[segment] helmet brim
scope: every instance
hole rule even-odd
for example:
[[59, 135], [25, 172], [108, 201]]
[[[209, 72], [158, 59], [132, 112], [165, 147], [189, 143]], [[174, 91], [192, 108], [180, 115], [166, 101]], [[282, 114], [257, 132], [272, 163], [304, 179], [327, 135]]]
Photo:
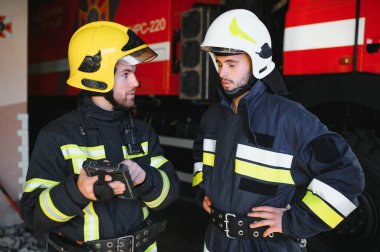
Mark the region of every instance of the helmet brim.
[[238, 49], [228, 48], [217, 47], [207, 46], [201, 46], [201, 50], [207, 52], [211, 52], [215, 54], [213, 55], [219, 56], [223, 56], [234, 55], [246, 53], [243, 51]]
[[154, 59], [158, 56], [156, 52], [154, 52], [151, 48], [147, 47], [141, 49], [131, 53], [121, 58], [120, 58], [118, 62], [125, 65], [136, 65], [144, 62], [148, 62], [153, 60]]

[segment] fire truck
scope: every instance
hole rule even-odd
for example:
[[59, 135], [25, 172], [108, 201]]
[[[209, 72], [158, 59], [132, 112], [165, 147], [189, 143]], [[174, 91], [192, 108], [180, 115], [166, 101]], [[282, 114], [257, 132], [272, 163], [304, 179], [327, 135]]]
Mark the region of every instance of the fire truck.
[[343, 135], [359, 158], [365, 173], [366, 185], [364, 193], [360, 200], [360, 207], [334, 230], [308, 239], [308, 251], [380, 251], [380, 191], [377, 187], [380, 182], [380, 93], [380, 30], [378, 26], [380, 19], [380, 0], [265, 0], [247, 1], [194, 0], [146, 0], [142, 1], [122, 0], [61, 0], [43, 1], [29, 1], [28, 70], [28, 106], [31, 150], [39, 129], [50, 120], [74, 108], [78, 91], [66, 85], [68, 74], [67, 47], [71, 36], [78, 27], [96, 20], [111, 20], [128, 26], [140, 36], [159, 54], [153, 62], [139, 65], [138, 76], [142, 85], [138, 92], [137, 105], [134, 114], [153, 126], [160, 136], [160, 140], [168, 157], [175, 165], [182, 183], [182, 194], [191, 197], [192, 163], [191, 147], [201, 116], [210, 104], [218, 99], [215, 88], [218, 81], [215, 69], [207, 54], [200, 52], [199, 48], [208, 26], [217, 15], [226, 10], [234, 8], [243, 8], [251, 10], [261, 18], [271, 32], [275, 63], [283, 74], [290, 93], [289, 98], [300, 102], [332, 129]]

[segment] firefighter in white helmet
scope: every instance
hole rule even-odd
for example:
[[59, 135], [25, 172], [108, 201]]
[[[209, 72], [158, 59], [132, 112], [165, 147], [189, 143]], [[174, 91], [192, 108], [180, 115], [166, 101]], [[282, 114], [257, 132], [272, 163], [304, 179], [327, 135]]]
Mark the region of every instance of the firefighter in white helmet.
[[144, 122], [132, 118], [130, 111], [134, 106], [136, 91], [139, 85], [135, 72], [138, 64], [154, 59], [158, 55], [129, 28], [113, 22], [97, 21], [86, 25], [77, 30], [71, 38], [68, 51], [70, 70], [68, 84], [82, 90], [82, 103], [77, 110], [68, 113], [45, 126], [40, 132], [32, 153], [21, 204], [23, 216], [28, 227], [42, 240], [48, 233], [47, 245], [48, 251], [157, 251], [155, 236], [164, 229], [165, 223], [152, 223], [149, 218], [149, 209], [158, 210], [166, 207], [179, 196], [179, 181], [173, 166], [163, 155], [157, 136], [152, 128]]
[[218, 86], [221, 101], [211, 106], [202, 117], [200, 131], [194, 142], [194, 170], [193, 185], [198, 191], [199, 198], [204, 210], [208, 212], [211, 220], [206, 232], [204, 250], [213, 252], [230, 251], [248, 252], [289, 251], [302, 251], [305, 246], [305, 239], [318, 233], [333, 229], [358, 206], [357, 198], [364, 190], [364, 178], [362, 169], [356, 157], [341, 136], [331, 131], [314, 116], [299, 104], [282, 96], [287, 91], [280, 75], [271, 59], [272, 54], [270, 35], [264, 24], [251, 12], [247, 10], [238, 9], [225, 12], [210, 25], [200, 49], [210, 53], [220, 78]]

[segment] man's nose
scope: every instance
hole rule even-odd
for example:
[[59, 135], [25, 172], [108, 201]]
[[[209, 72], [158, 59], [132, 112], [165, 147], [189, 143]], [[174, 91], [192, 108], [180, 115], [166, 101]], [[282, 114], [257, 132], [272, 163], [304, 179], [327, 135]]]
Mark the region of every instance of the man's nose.
[[226, 75], [226, 71], [224, 67], [222, 66], [220, 66], [219, 69], [219, 77], [225, 77]]
[[134, 74], [130, 74], [129, 77], [130, 77], [129, 80], [129, 84], [130, 86], [135, 88], [140, 86], [140, 84], [135, 74], [133, 73]]

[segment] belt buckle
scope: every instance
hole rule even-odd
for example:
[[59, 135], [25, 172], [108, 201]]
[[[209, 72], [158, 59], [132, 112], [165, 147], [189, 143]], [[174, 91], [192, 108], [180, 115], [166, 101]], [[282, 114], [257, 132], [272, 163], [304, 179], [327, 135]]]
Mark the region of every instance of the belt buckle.
[[117, 238], [117, 242], [116, 249], [117, 252], [122, 251], [127, 251], [122, 249], [124, 246], [126, 246], [128, 245], [126, 244], [125, 243], [123, 247], [121, 244], [120, 246], [120, 240], [123, 239], [131, 238], [131, 250], [129, 251], [134, 252], [134, 237], [133, 235], [130, 235], [126, 236]]
[[229, 238], [236, 239], [236, 238], [229, 235], [229, 230], [230, 232], [229, 228], [228, 223], [229, 225], [229, 219], [227, 218], [232, 217], [236, 217], [236, 215], [231, 213], [226, 213], [225, 216], [225, 221], [224, 219], [226, 229], [224, 230], [226, 234], [227, 237]]

